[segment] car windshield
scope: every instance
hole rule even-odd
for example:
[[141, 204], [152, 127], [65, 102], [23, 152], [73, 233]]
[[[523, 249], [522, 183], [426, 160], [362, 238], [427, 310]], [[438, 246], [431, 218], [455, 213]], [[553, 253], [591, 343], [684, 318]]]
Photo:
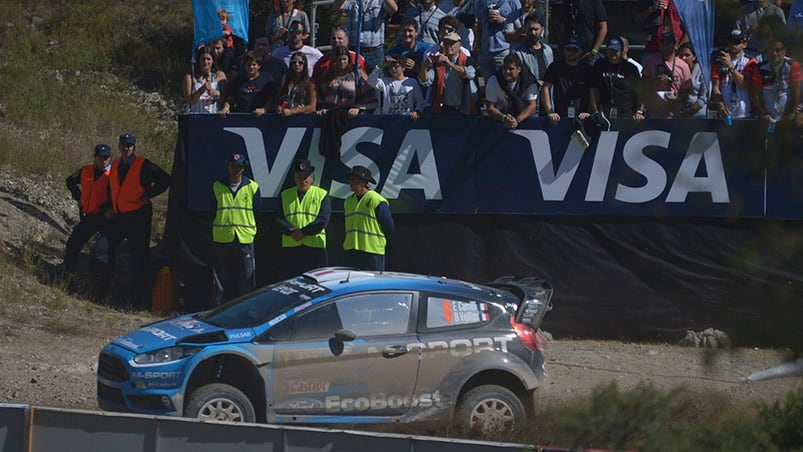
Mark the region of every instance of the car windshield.
[[198, 319], [227, 329], [246, 328], [256, 327], [267, 322], [292, 309], [299, 311], [305, 308], [311, 300], [331, 292], [330, 290], [305, 277], [301, 276], [296, 278], [280, 282], [251, 293], [214, 309], [198, 315]]

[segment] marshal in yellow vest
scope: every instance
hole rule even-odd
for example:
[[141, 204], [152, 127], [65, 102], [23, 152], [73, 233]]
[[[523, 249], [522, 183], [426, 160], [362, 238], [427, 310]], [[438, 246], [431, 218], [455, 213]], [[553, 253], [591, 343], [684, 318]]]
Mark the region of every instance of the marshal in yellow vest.
[[[301, 201], [298, 198], [298, 189], [295, 187], [288, 188], [281, 193], [281, 196], [285, 220], [297, 228], [300, 229], [308, 225], [316, 220], [320, 212], [321, 204], [327, 195], [327, 190], [311, 185]], [[282, 247], [295, 247], [303, 245], [314, 248], [326, 248], [326, 232], [324, 228], [319, 234], [304, 237], [300, 242], [287, 235], [282, 235]]]
[[220, 181], [216, 181], [213, 186], [214, 194], [217, 201], [217, 210], [213, 225], [213, 240], [217, 243], [232, 243], [235, 239], [242, 244], [253, 243], [257, 230], [256, 220], [253, 211], [253, 199], [259, 185], [251, 179], [247, 184], [241, 186], [234, 195], [229, 187]]
[[345, 250], [357, 250], [374, 254], [384, 255], [387, 241], [375, 214], [376, 207], [381, 203], [389, 203], [386, 199], [371, 189], [359, 200], [354, 193], [344, 201], [345, 223], [346, 232], [343, 246]]

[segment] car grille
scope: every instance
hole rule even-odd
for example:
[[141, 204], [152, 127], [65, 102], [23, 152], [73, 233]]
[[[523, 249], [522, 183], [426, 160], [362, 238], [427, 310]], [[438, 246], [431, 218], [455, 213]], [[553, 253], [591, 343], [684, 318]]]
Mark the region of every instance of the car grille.
[[124, 364], [121, 360], [107, 353], [102, 352], [99, 357], [98, 368], [99, 375], [111, 381], [120, 382], [128, 380], [129, 376]]
[[97, 394], [99, 399], [103, 399], [121, 405], [125, 405], [124, 398], [121, 390], [106, 385], [98, 382], [97, 389]]

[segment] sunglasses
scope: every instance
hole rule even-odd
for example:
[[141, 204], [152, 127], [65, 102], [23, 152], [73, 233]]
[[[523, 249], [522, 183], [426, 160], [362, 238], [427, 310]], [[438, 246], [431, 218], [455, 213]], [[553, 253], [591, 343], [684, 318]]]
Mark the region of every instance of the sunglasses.
[[294, 60], [290, 61], [290, 64], [295, 65], [303, 65], [304, 63], [304, 61], [298, 60]]
[[303, 34], [304, 32], [304, 31], [297, 28], [290, 28], [289, 30], [288, 28], [288, 33], [295, 34]]

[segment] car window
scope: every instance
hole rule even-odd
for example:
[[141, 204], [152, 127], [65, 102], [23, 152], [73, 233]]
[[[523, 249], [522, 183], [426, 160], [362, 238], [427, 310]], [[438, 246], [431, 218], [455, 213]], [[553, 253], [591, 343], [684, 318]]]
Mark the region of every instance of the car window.
[[489, 310], [488, 303], [477, 301], [471, 301], [454, 299], [450, 299], [434, 296], [429, 296], [425, 304], [426, 308], [426, 328], [435, 328], [474, 324], [484, 322], [489, 319]]
[[295, 322], [296, 327], [295, 329], [294, 340], [325, 340], [333, 337], [335, 332], [343, 328], [336, 305], [332, 302], [303, 314]]
[[357, 337], [407, 333], [413, 296], [409, 293], [369, 293], [349, 297], [341, 299], [336, 302], [337, 307], [343, 327], [356, 333]]
[[248, 294], [200, 315], [197, 319], [225, 328], [243, 328], [254, 327], [265, 323], [291, 310], [301, 310], [312, 300], [330, 292], [330, 290], [302, 277], [280, 282]]

